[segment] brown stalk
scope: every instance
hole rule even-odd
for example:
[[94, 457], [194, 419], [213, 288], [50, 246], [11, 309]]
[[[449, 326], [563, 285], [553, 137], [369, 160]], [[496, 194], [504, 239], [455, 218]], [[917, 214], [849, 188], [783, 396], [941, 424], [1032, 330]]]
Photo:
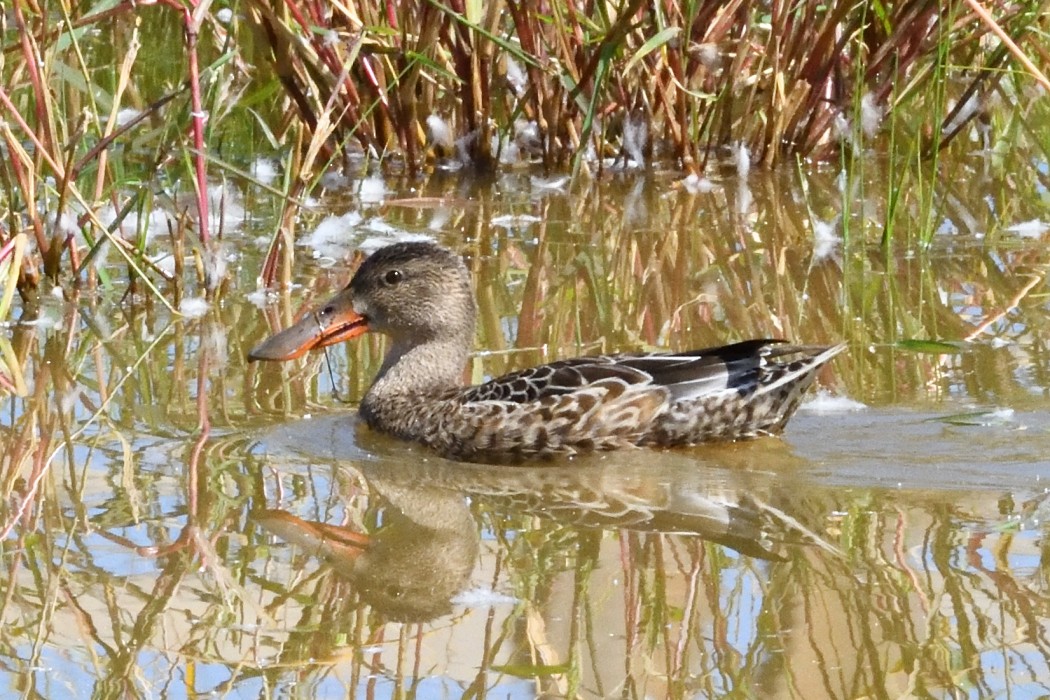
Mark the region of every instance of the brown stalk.
[[23, 63], [28, 73], [34, 96], [34, 108], [39, 129], [40, 141], [49, 154], [54, 143], [54, 127], [48, 107], [50, 103], [48, 91], [44, 86], [38, 67], [44, 63], [32, 35], [26, 25], [22, 6], [24, 0], [14, 0], [12, 6], [16, 29], [22, 49]]
[[[149, 105], [134, 117], [123, 124], [113, 129], [113, 125], [107, 127], [107, 133], [70, 167], [72, 173], [69, 179], [74, 179], [86, 166], [101, 155], [114, 142], [130, 132], [144, 121], [155, 114], [172, 100], [181, 95], [189, 87], [188, 83], [180, 88], [160, 98]], [[96, 197], [102, 197], [99, 188], [101, 181], [96, 183]], [[114, 104], [120, 104], [115, 99]]]
[[[8, 125], [0, 123], [0, 131], [3, 135], [5, 144], [10, 157], [9, 163], [14, 173], [19, 188], [22, 192], [23, 199], [27, 204], [26, 208], [33, 230], [38, 250], [45, 253], [49, 248], [49, 242], [45, 233], [43, 223], [36, 207], [30, 204], [36, 201], [35, 192], [35, 186], [36, 178], [32, 172], [27, 171], [27, 167], [32, 167], [32, 162], [19, 141], [15, 138]], [[6, 100], [5, 92], [0, 87], [0, 100]], [[17, 120], [19, 115], [14, 114]]]
[[[530, 85], [525, 98], [531, 100], [541, 139], [543, 164], [545, 168], [551, 165], [550, 140], [549, 136], [550, 124], [545, 117], [550, 109], [550, 98], [548, 88], [548, 83], [539, 66], [530, 63], [526, 67]], [[543, 60], [532, 24], [526, 16], [526, 5], [512, 0], [508, 0], [507, 6], [523, 51], [528, 55], [537, 58], [538, 62]]]
[[191, 99], [191, 120], [195, 153], [193, 157], [195, 166], [199, 225], [198, 232], [200, 241], [206, 248], [209, 242], [209, 216], [207, 194], [206, 145], [204, 137], [204, 124], [206, 116], [201, 95], [197, 45], [203, 14], [202, 10], [206, 10], [210, 4], [209, 0], [204, 0], [201, 4], [195, 6], [192, 13], [189, 8], [183, 8], [183, 17], [189, 64], [189, 79]]

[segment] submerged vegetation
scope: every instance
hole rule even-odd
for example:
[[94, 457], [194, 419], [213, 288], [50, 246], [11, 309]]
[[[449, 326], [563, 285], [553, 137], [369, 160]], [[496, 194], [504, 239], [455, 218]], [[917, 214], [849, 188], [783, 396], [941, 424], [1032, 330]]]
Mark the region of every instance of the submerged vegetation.
[[[334, 169], [358, 173], [363, 160], [410, 174], [445, 166], [484, 171], [527, 164], [580, 174], [627, 168], [672, 167], [700, 181], [730, 159], [744, 173], [750, 164], [842, 162], [852, 180], [869, 148], [888, 154], [891, 209], [882, 237], [891, 238], [898, 206], [934, 208], [937, 153], [977, 121], [987, 144], [991, 127], [1020, 139], [1013, 110], [1046, 91], [1048, 17], [1043, 2], [998, 3], [986, 11], [978, 0], [933, 3], [601, 2], [588, 3], [370, 2], [329, 3], [306, 0], [197, 3], [188, 0], [90, 5], [15, 1], [4, 11], [0, 75], [0, 265], [27, 300], [42, 278], [110, 283], [98, 261], [116, 250], [133, 285], [143, 285], [166, 305], [175, 297], [159, 290], [166, 280], [181, 286], [184, 254], [195, 253], [201, 296], [214, 296], [223, 277], [215, 240], [230, 223], [222, 180], [256, 180], [285, 202], [261, 276], [267, 284], [277, 281], [302, 204]], [[280, 157], [283, 179], [250, 170], [248, 155], [261, 149]], [[171, 240], [163, 255], [147, 254], [146, 243], [158, 235]], [[24, 233], [30, 242], [14, 266], [15, 240]], [[1046, 138], [1031, 137], [1045, 152]]]
[[[953, 258], [942, 249], [884, 266], [878, 249], [854, 257], [833, 246], [814, 258], [805, 226], [837, 196], [831, 172], [811, 177], [809, 202], [769, 180], [753, 178], [755, 218], [737, 215], [733, 185], [693, 195], [652, 182], [637, 190], [609, 177], [579, 195], [553, 189], [531, 201], [527, 175], [470, 193], [470, 206], [455, 206], [447, 228], [460, 232], [479, 287], [479, 355], [471, 365], [477, 379], [588, 349], [706, 345], [774, 333], [818, 343], [850, 336], [854, 347], [821, 382], [863, 403], [919, 406], [921, 413], [875, 412], [882, 422], [842, 428], [848, 415], [801, 416], [790, 442], [753, 443], [709, 452], [625, 453], [624, 461], [513, 476], [430, 460], [381, 439], [357, 445], [342, 407], [332, 409], [321, 356], [279, 366], [246, 365], [242, 358], [271, 328], [287, 324], [297, 300], [320, 300], [346, 280], [342, 266], [302, 265], [295, 271], [302, 288], [259, 311], [234, 293], [198, 321], [174, 317], [163, 306], [83, 293], [71, 304], [50, 303], [37, 324], [11, 328], [12, 366], [21, 368], [21, 396], [5, 398], [0, 437], [0, 545], [3, 550], [0, 650], [11, 683], [44, 691], [60, 680], [105, 698], [245, 689], [266, 698], [291, 688], [324, 697], [377, 686], [474, 682], [500, 696], [504, 685], [525, 684], [559, 697], [606, 697], [623, 684], [637, 688], [626, 697], [716, 695], [737, 689], [769, 697], [839, 697], [904, 688], [998, 688], [1003, 648], [1019, 657], [1007, 678], [1034, 695], [1045, 690], [1050, 651], [1038, 628], [1050, 608], [1040, 526], [1020, 527], [1045, 515], [1046, 497], [1017, 463], [1042, 459], [1050, 447], [1048, 424], [1023, 411], [1047, 415], [1032, 389], [1046, 388], [1047, 299], [1015, 296], [1048, 251], [1009, 249]], [[366, 569], [316, 562], [308, 535], [293, 540], [293, 518], [377, 534], [385, 544]], [[690, 522], [672, 511], [648, 527], [636, 516], [669, 484], [682, 486], [681, 504], [729, 508], [733, 527], [711, 513], [713, 530], [688, 535]], [[900, 353], [885, 343], [925, 328], [956, 339], [985, 328], [987, 340], [958, 356]], [[357, 399], [382, 360], [375, 344], [364, 341], [333, 355], [344, 396]], [[426, 230], [434, 211], [393, 205], [383, 219], [400, 230]], [[989, 405], [1017, 407], [1018, 416], [966, 416], [943, 398], [962, 395]], [[443, 530], [412, 519], [434, 514], [435, 490], [460, 511]], [[940, 471], [955, 492], [900, 487], [895, 481]], [[456, 178], [432, 179], [420, 196], [451, 200], [461, 190]], [[866, 476], [830, 486], [819, 475], [845, 462]], [[255, 266], [230, 267], [237, 290], [251, 289]], [[854, 456], [819, 460], [824, 444]], [[951, 191], [962, 201], [976, 200], [963, 182]], [[697, 235], [699, 212], [718, 235]], [[985, 500], [959, 498], [990, 482]], [[536, 210], [545, 218], [526, 224], [521, 212]], [[953, 413], [945, 421], [922, 421], [932, 412]], [[815, 655], [834, 673], [813, 673]], [[919, 448], [936, 443], [931, 466]], [[788, 683], [795, 692], [763, 692]]]

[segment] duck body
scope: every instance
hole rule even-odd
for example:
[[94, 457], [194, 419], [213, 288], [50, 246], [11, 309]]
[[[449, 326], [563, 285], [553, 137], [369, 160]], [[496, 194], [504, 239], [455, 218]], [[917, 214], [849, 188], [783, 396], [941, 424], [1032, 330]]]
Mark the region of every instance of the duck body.
[[508, 461], [637, 446], [669, 447], [780, 434], [821, 367], [845, 348], [841, 345], [826, 347], [793, 346], [777, 340], [751, 340], [720, 347], [677, 353], [598, 356], [564, 360], [519, 371], [475, 386], [462, 386], [463, 369], [471, 351], [475, 324], [475, 309], [468, 271], [458, 256], [434, 243], [410, 242], [380, 248], [364, 262], [346, 288], [318, 310], [250, 351], [251, 360], [285, 360], [375, 329], [393, 340], [377, 377], [361, 402], [360, 415], [371, 429], [425, 445], [448, 458], [467, 461]]

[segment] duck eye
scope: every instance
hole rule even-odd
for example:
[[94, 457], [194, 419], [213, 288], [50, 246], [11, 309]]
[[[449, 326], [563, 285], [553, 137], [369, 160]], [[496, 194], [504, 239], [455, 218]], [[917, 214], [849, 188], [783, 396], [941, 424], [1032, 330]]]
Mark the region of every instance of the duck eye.
[[387, 285], [395, 285], [401, 282], [403, 278], [403, 273], [399, 270], [394, 269], [387, 272], [384, 276], [384, 280]]

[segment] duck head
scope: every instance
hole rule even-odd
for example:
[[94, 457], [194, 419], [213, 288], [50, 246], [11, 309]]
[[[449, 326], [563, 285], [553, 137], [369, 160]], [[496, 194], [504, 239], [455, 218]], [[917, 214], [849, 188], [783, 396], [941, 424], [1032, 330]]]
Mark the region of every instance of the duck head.
[[445, 248], [431, 242], [406, 242], [383, 247], [367, 258], [344, 289], [317, 309], [307, 314], [292, 326], [272, 336], [250, 351], [248, 360], [284, 361], [297, 358], [312, 350], [348, 340], [372, 330], [391, 336], [396, 345], [415, 345], [472, 339], [475, 321], [475, 308], [468, 271], [458, 255]]

